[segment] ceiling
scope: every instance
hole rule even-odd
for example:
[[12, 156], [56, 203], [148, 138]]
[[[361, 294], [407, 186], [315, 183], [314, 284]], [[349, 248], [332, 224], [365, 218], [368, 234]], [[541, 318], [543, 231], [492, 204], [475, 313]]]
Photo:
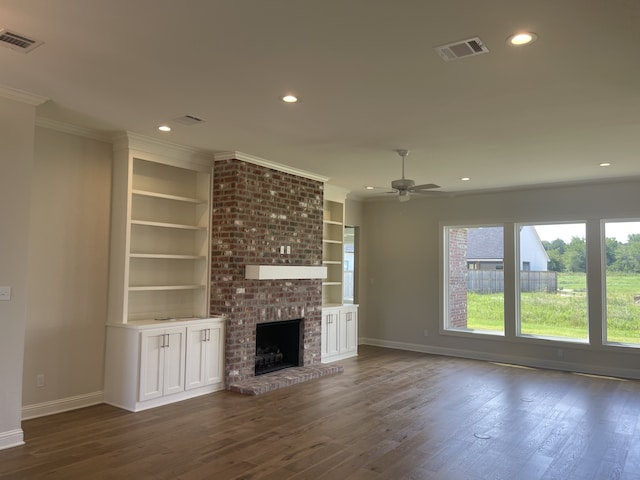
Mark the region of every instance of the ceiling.
[[[37, 108], [39, 116], [94, 129], [107, 135], [124, 130], [213, 152], [235, 150], [331, 178], [330, 183], [350, 189], [357, 196], [385, 195], [382, 190], [366, 191], [364, 185], [387, 186], [401, 174], [401, 161], [394, 149], [409, 148], [405, 174], [419, 183], [437, 183], [447, 192], [511, 189], [531, 185], [640, 177], [640, 2], [636, 0], [393, 0], [1, 0], [0, 27], [41, 40], [45, 43], [27, 54], [0, 47], [0, 84], [51, 99]], [[433, 47], [478, 36], [490, 52], [445, 63]], [[521, 29], [537, 33], [539, 40], [525, 47], [508, 46], [505, 38]], [[170, 120], [186, 114], [205, 120], [197, 125], [185, 126]], [[285, 105], [278, 97], [294, 92], [302, 101]], [[174, 127], [170, 133], [161, 133], [156, 128], [165, 122]]]

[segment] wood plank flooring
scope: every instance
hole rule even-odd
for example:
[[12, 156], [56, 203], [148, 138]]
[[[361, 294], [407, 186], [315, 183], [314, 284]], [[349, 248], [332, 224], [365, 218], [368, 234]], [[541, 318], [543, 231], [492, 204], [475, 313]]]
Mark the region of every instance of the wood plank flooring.
[[515, 479], [560, 479], [564, 480], [605, 479], [640, 480], [640, 382], [595, 378], [560, 372], [516, 368], [483, 362], [363, 346], [358, 358], [340, 362], [345, 372], [254, 397], [226, 391], [135, 414], [102, 405], [23, 422], [27, 445], [0, 452], [0, 479], [224, 479], [427, 479], [442, 480]]

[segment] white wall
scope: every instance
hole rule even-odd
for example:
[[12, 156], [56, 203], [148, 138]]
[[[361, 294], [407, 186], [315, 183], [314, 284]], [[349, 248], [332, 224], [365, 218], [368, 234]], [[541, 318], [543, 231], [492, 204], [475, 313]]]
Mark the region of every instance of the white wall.
[[5, 98], [0, 97], [0, 261], [0, 286], [10, 286], [12, 290], [11, 301], [0, 301], [0, 449], [23, 443], [23, 434], [21, 428], [21, 392], [25, 322], [27, 303], [27, 277], [29, 217], [35, 112], [36, 107]]
[[[35, 152], [31, 202], [28, 278], [29, 302], [27, 312], [23, 385], [23, 419], [102, 401], [105, 333], [108, 274], [109, 223], [112, 149], [111, 144], [38, 126], [35, 133]], [[45, 375], [45, 387], [36, 387], [37, 374]]]
[[530, 271], [548, 271], [548, 257], [540, 240], [533, 226], [524, 226], [520, 232], [520, 269], [524, 270], [523, 266], [524, 262], [529, 262]]
[[[476, 223], [583, 220], [588, 221], [587, 240], [593, 246], [600, 242], [597, 230], [599, 219], [631, 216], [640, 217], [640, 180], [621, 183], [536, 189], [480, 195], [461, 195], [456, 197], [412, 198], [410, 202], [384, 201], [366, 202], [362, 235], [363, 251], [367, 251], [362, 263], [366, 274], [363, 284], [366, 292], [361, 301], [367, 313], [361, 325], [361, 338], [368, 343], [428, 352], [457, 355], [608, 374], [640, 377], [640, 366], [636, 360], [637, 350], [606, 346], [592, 347], [585, 345], [521, 339], [508, 332], [507, 337], [463, 335], [441, 332], [440, 222]], [[589, 287], [594, 295], [590, 305], [594, 326], [602, 313], [602, 306], [597, 294], [599, 278], [598, 252], [591, 249]], [[601, 333], [591, 326], [589, 336], [597, 342]]]

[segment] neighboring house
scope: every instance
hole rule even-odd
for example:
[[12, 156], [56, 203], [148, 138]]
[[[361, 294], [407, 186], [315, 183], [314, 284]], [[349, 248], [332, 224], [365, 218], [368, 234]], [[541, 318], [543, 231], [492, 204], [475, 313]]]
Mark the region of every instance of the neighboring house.
[[[487, 227], [485, 228], [470, 228], [467, 232], [467, 264], [469, 270], [503, 270], [504, 240], [502, 227]], [[549, 258], [536, 231], [534, 226], [522, 226], [520, 233], [520, 271], [547, 271]]]

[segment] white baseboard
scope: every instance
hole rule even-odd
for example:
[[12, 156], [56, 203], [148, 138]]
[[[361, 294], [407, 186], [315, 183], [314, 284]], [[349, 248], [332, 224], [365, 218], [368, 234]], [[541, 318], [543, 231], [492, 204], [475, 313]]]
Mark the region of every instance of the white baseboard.
[[0, 450], [6, 449], [22, 445], [24, 445], [24, 435], [22, 429], [13, 430], [4, 432], [0, 432]]
[[630, 379], [640, 379], [637, 369], [601, 367], [594, 365], [536, 358], [505, 355], [494, 352], [486, 352], [458, 349], [384, 340], [368, 338], [360, 338], [360, 344], [439, 355], [511, 364], [539, 368], [597, 375]]
[[22, 420], [26, 420], [63, 412], [103, 403], [103, 391], [99, 391], [86, 394], [30, 405], [22, 406]]

